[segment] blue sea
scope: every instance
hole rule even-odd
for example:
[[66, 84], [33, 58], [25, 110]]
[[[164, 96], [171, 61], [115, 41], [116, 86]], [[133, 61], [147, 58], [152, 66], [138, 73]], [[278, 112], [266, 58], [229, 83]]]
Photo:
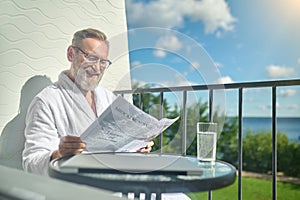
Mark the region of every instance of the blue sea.
[[[295, 141], [299, 143], [300, 143], [300, 118], [290, 118], [278, 117], [277, 120], [277, 132], [279, 132], [286, 133], [289, 139], [289, 141]], [[272, 130], [272, 120], [271, 118], [259, 117], [244, 117], [243, 120], [243, 129], [245, 132], [248, 128], [249, 129], [255, 132], [257, 131], [266, 130]]]

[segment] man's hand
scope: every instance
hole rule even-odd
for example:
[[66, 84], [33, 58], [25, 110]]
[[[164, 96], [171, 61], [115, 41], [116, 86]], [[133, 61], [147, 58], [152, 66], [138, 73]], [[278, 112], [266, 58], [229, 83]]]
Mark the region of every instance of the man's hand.
[[67, 135], [69, 136], [65, 136], [60, 139], [59, 149], [53, 152], [51, 159], [52, 160], [56, 158], [62, 157], [70, 155], [78, 154], [85, 150], [86, 149], [86, 145], [85, 144], [80, 138], [81, 137]]
[[136, 152], [149, 153], [152, 149], [153, 144], [154, 146], [154, 142], [152, 141], [148, 143], [146, 147], [140, 149]]

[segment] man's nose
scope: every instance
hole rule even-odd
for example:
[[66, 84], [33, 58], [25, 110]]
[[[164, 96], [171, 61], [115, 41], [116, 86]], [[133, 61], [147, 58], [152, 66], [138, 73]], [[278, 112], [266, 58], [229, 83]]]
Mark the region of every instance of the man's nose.
[[102, 65], [100, 61], [95, 62], [92, 66], [92, 67], [95, 72], [101, 72], [105, 71], [106, 67], [107, 66]]
[[99, 61], [96, 62], [95, 61], [92, 65], [92, 69], [95, 71], [93, 72], [98, 72], [102, 69], [101, 68]]

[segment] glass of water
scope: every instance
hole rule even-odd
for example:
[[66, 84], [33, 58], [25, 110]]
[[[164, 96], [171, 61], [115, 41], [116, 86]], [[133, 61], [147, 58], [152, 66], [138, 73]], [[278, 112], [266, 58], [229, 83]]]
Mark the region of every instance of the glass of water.
[[199, 161], [215, 161], [216, 159], [216, 155], [217, 137], [217, 132], [218, 128], [217, 123], [209, 122], [198, 122], [197, 125], [197, 157]]

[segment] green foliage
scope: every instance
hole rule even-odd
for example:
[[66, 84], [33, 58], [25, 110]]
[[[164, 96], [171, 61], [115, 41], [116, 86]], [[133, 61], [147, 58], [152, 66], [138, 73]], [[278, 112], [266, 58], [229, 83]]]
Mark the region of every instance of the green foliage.
[[[246, 137], [243, 141], [243, 158], [244, 162], [243, 165], [245, 170], [260, 172], [266, 173], [272, 170], [272, 138], [271, 131], [265, 131], [254, 133], [248, 130]], [[277, 171], [282, 172], [287, 176], [291, 176], [300, 177], [300, 145], [295, 142], [289, 142], [286, 134], [278, 132], [277, 135]]]
[[288, 176], [300, 177], [300, 144], [299, 144], [295, 142], [288, 142], [288, 139], [285, 134], [279, 134], [277, 137], [278, 142], [277, 147], [278, 151], [277, 155], [278, 159], [278, 171], [284, 172], [285, 175]]
[[232, 164], [236, 165], [238, 161], [238, 140], [237, 136], [238, 128], [237, 117], [233, 117], [235, 118], [226, 118], [225, 121], [221, 134], [219, 135], [217, 149], [217, 158], [228, 162]]
[[197, 122], [201, 122], [208, 121], [208, 114], [207, 112], [208, 106], [207, 102], [203, 103], [200, 101], [196, 103], [187, 108], [187, 147], [186, 154], [188, 155], [192, 155], [196, 156], [197, 154], [197, 144], [196, 131], [197, 133], [196, 126]]
[[272, 159], [271, 161], [272, 155], [272, 142], [271, 133], [269, 132], [254, 133], [249, 131], [247, 131], [246, 136], [243, 141], [243, 166], [244, 170], [259, 172], [267, 173], [267, 172], [272, 170]]
[[[177, 154], [181, 154], [182, 147], [181, 143], [182, 139], [181, 135], [182, 127], [181, 119], [179, 119], [166, 130], [163, 134], [163, 147], [162, 152], [165, 153]], [[179, 109], [177, 105], [175, 105], [173, 110], [168, 113], [167, 116], [167, 117], [171, 118], [175, 118], [179, 116], [179, 112], [178, 111]]]

